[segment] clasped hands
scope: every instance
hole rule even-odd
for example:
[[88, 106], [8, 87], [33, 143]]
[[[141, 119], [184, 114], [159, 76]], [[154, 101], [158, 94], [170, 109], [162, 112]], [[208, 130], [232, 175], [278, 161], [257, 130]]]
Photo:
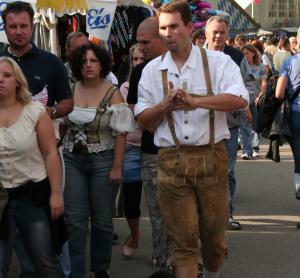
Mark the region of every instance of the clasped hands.
[[161, 104], [165, 106], [167, 111], [182, 110], [191, 110], [196, 108], [196, 104], [195, 97], [192, 96], [182, 89], [178, 88], [179, 89], [174, 89], [174, 85], [173, 82], [169, 81], [169, 92], [167, 96], [164, 99]]

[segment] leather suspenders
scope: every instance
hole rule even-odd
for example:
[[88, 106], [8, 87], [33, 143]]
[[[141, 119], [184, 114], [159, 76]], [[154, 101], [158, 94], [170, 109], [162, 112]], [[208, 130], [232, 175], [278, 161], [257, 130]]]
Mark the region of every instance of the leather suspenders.
[[[209, 67], [208, 62], [206, 51], [205, 49], [200, 47], [200, 50], [202, 58], [204, 72], [207, 90], [207, 96], [213, 96], [212, 89]], [[212, 148], [214, 147], [215, 135], [214, 122], [215, 114], [214, 110], [210, 109], [209, 112], [209, 129], [210, 131], [209, 144]], [[176, 133], [173, 118], [171, 112], [168, 112], [167, 115], [168, 126], [169, 126], [176, 148], [179, 149], [180, 147], [180, 143], [176, 135]], [[166, 70], [162, 70], [162, 76], [163, 92], [165, 97], [167, 96], [168, 92], [168, 85], [167, 68]], [[164, 57], [165, 56], [162, 56], [162, 61]]]

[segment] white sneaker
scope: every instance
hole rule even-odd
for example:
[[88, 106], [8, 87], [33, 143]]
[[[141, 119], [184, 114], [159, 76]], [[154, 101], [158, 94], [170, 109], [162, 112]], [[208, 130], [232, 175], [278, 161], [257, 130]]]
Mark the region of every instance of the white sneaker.
[[294, 175], [294, 179], [295, 191], [296, 199], [300, 200], [300, 174], [296, 173]]
[[259, 156], [259, 152], [254, 150], [253, 151], [253, 157], [258, 157]]
[[245, 153], [241, 155], [241, 159], [246, 160], [251, 160], [249, 159], [253, 158], [246, 153]]

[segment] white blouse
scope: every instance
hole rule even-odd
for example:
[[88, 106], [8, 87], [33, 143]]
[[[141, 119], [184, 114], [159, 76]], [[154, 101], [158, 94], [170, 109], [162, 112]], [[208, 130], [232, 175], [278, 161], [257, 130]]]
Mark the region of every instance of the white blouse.
[[37, 182], [42, 180], [47, 177], [45, 163], [40, 151], [37, 139], [37, 136], [35, 128], [38, 121], [45, 112], [45, 108], [41, 103], [32, 101], [29, 104], [25, 105], [18, 121], [8, 128], [4, 127], [0, 127], [0, 181], [4, 188], [14, 188], [22, 185], [29, 181]]
[[[107, 107], [101, 118], [99, 123], [95, 123], [97, 112], [97, 108], [95, 107], [83, 108], [75, 105], [73, 110], [67, 117], [70, 122], [74, 125], [70, 126], [64, 138], [64, 146], [66, 150], [72, 151], [75, 143], [81, 142], [84, 145], [86, 145], [89, 153], [96, 153], [114, 148], [114, 137], [120, 134], [133, 132], [135, 128], [135, 122], [133, 114], [127, 103], [119, 103]], [[92, 133], [97, 135], [99, 141], [93, 143], [88, 140], [87, 128]], [[74, 138], [69, 137], [72, 130], [74, 133]], [[64, 123], [68, 126], [68, 122]]]

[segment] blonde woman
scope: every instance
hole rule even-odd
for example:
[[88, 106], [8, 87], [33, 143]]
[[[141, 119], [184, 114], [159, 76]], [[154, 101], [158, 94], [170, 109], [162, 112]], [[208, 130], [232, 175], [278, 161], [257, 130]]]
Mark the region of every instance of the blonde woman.
[[0, 232], [2, 240], [12, 240], [10, 233], [17, 226], [23, 243], [39, 277], [64, 277], [58, 261], [53, 251], [53, 246], [50, 233], [50, 218], [55, 219], [62, 215], [64, 208], [60, 184], [61, 176], [61, 171], [59, 159], [57, 152], [55, 136], [52, 122], [43, 105], [31, 100], [31, 95], [28, 89], [27, 82], [19, 66], [10, 58], [3, 56], [0, 60], [0, 180], [3, 186], [7, 190], [9, 198], [1, 224]]
[[[141, 149], [140, 151], [142, 130], [137, 125], [135, 131], [132, 133], [128, 134], [126, 142], [126, 148], [124, 160], [123, 200], [124, 206], [124, 211], [130, 231], [130, 234], [125, 241], [123, 246], [122, 253], [125, 258], [129, 258], [133, 256], [138, 246], [139, 240], [139, 229], [140, 207], [141, 194], [142, 190], [141, 169]], [[145, 60], [143, 55], [136, 44], [130, 48], [130, 74], [133, 68], [139, 64], [143, 63]], [[127, 98], [129, 86], [129, 81], [125, 81], [120, 87], [120, 91], [125, 100]]]

